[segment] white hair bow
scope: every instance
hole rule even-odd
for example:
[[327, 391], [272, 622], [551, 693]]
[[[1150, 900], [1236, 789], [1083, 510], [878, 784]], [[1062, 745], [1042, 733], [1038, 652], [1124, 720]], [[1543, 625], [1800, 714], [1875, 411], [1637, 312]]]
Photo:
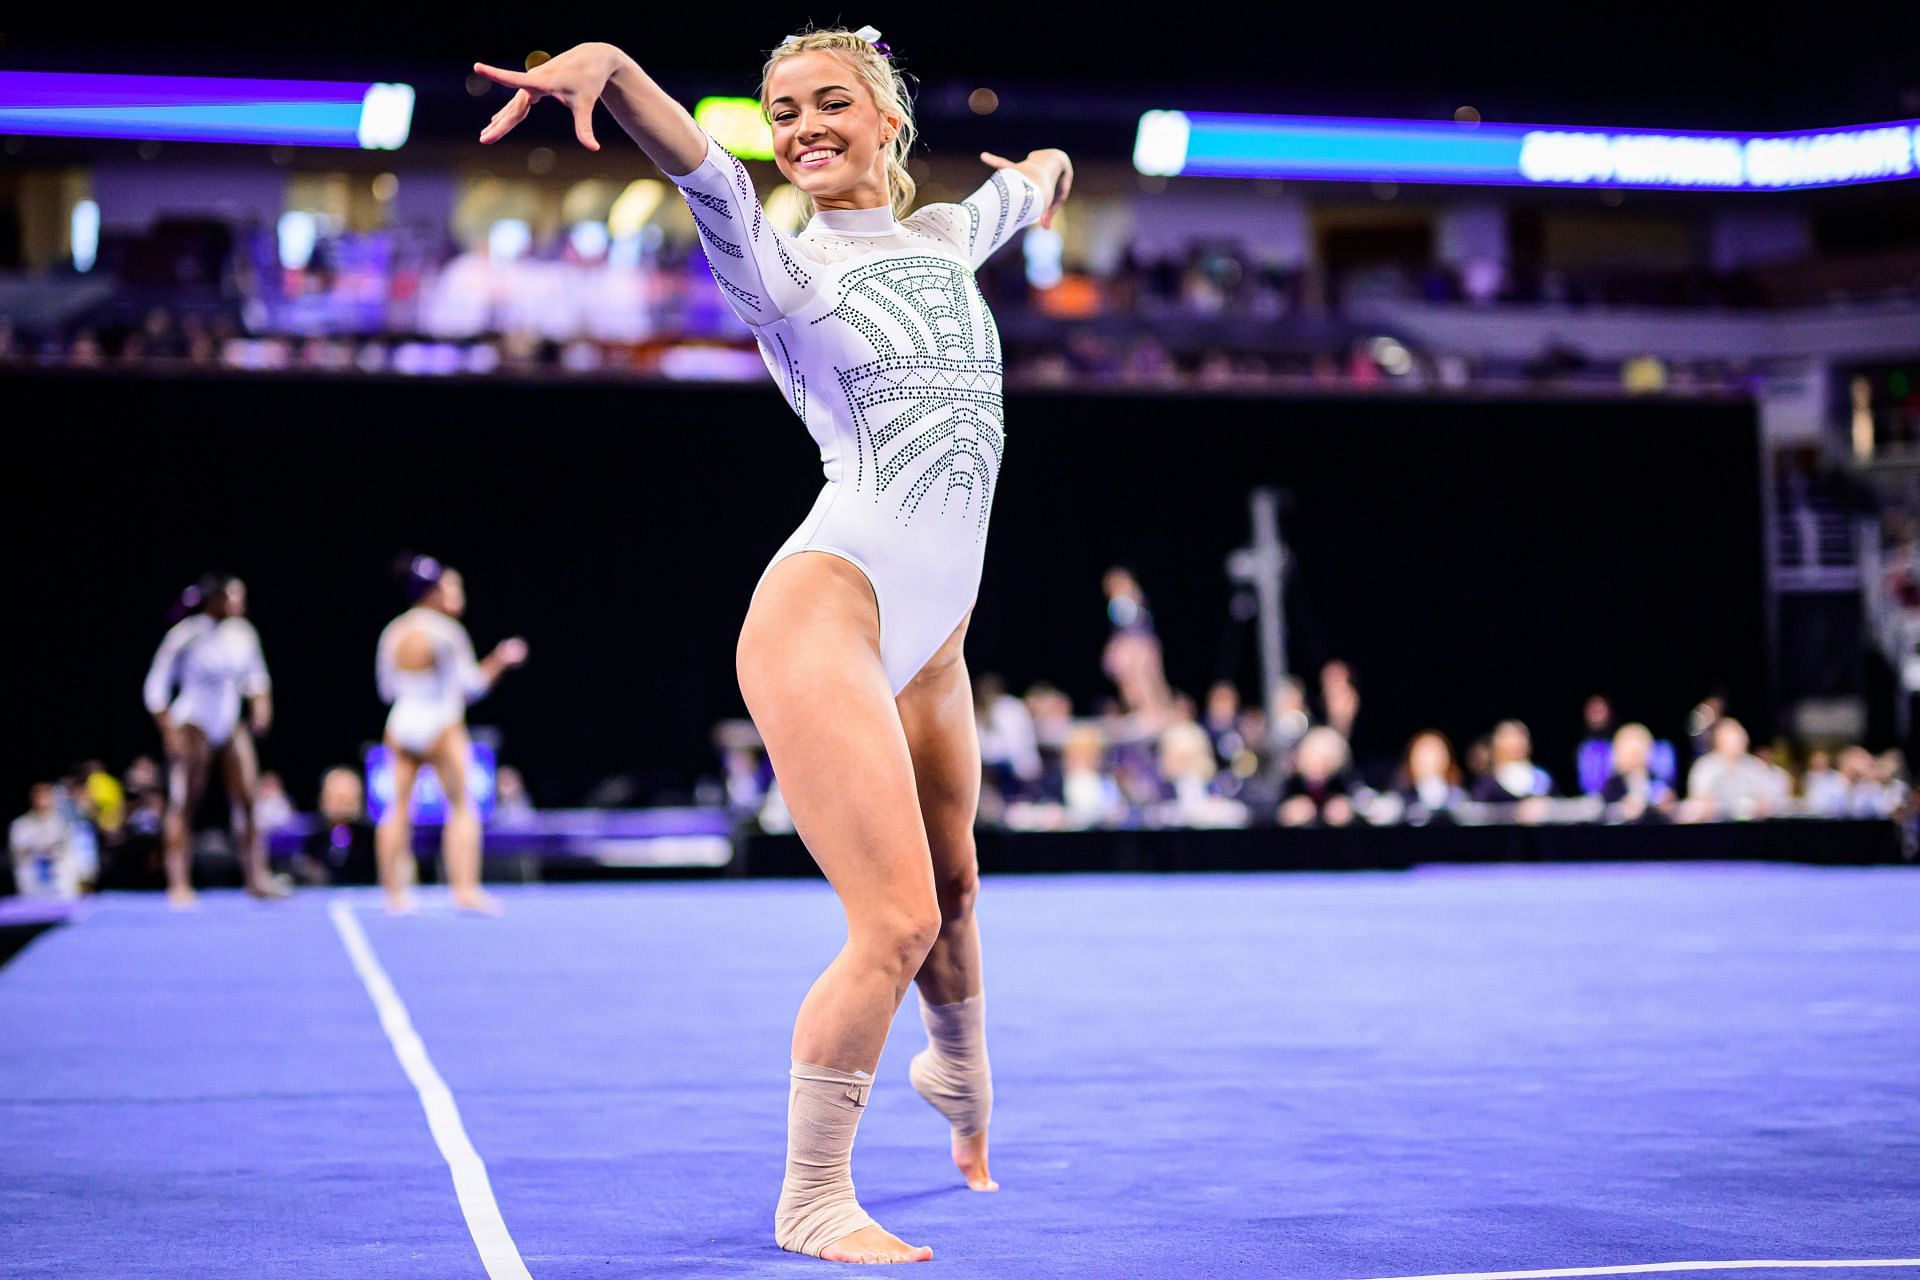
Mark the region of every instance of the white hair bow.
[[[855, 36], [871, 44], [878, 44], [882, 33], [870, 25], [866, 25], [853, 32]], [[803, 39], [803, 34], [790, 34], [782, 43], [790, 43]]]

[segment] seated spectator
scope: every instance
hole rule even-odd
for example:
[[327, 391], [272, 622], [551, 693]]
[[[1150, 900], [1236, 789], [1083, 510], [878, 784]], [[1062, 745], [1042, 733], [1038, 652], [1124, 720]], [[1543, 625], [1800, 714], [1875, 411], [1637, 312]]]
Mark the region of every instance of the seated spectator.
[[364, 786], [358, 770], [339, 765], [324, 774], [318, 799], [318, 825], [307, 838], [294, 866], [297, 877], [308, 883], [374, 884], [377, 880], [373, 825], [366, 820]]
[[1219, 771], [1206, 730], [1192, 720], [1174, 723], [1162, 732], [1159, 742], [1159, 768], [1172, 793], [1171, 800], [1158, 807], [1158, 815], [1165, 824], [1200, 827], [1237, 827], [1246, 825], [1247, 813], [1245, 805], [1219, 794], [1214, 784]]
[[722, 750], [722, 761], [727, 809], [737, 817], [751, 816], [760, 809], [772, 780], [771, 770], [761, 753], [744, 744], [728, 744]]
[[1118, 784], [1105, 770], [1106, 745], [1099, 729], [1092, 724], [1078, 724], [1069, 731], [1062, 749], [1062, 802], [1066, 811], [1066, 825], [1073, 827], [1109, 826], [1118, 824], [1126, 814], [1127, 806]]
[[516, 767], [504, 766], [497, 770], [493, 822], [498, 825], [522, 825], [534, 818], [536, 811], [527, 790], [523, 777]]
[[1810, 815], [1826, 817], [1844, 816], [1848, 812], [1850, 783], [1847, 777], [1833, 767], [1831, 755], [1826, 751], [1816, 749], [1810, 753], [1801, 785], [1803, 807]]
[[255, 820], [261, 832], [270, 832], [291, 824], [298, 818], [286, 792], [283, 781], [276, 771], [262, 772], [257, 781], [255, 800]]
[[103, 842], [109, 846], [117, 846], [124, 837], [127, 814], [127, 800], [125, 788], [106, 768], [102, 761], [93, 758], [81, 766], [81, 773], [95, 822]]
[[1710, 734], [1711, 750], [1695, 762], [1688, 776], [1686, 817], [1694, 822], [1771, 816], [1783, 809], [1789, 796], [1780, 771], [1749, 753], [1750, 738], [1740, 721], [1725, 715], [1716, 722]]
[[1355, 818], [1354, 785], [1347, 742], [1335, 730], [1322, 725], [1309, 730], [1300, 741], [1295, 752], [1293, 773], [1286, 783], [1277, 815], [1283, 826], [1317, 825], [1345, 826]]
[[1837, 782], [1820, 813], [1830, 817], [1881, 818], [1892, 816], [1901, 807], [1906, 797], [1905, 783], [1899, 777], [1902, 770], [1898, 751], [1877, 758], [1863, 747], [1853, 746], [1842, 751], [1838, 759]]
[[73, 853], [69, 821], [63, 815], [54, 783], [40, 782], [30, 789], [30, 810], [10, 823], [9, 848], [16, 891], [24, 897], [72, 900], [81, 894], [80, 868]]
[[1043, 767], [1033, 715], [1025, 702], [1009, 694], [1001, 677], [986, 672], [975, 683], [975, 714], [986, 784], [1008, 799], [1023, 797], [1039, 785]]
[[1651, 732], [1643, 725], [1631, 723], [1621, 727], [1612, 737], [1610, 752], [1613, 769], [1599, 793], [1610, 821], [1626, 823], [1668, 821], [1678, 803], [1671, 786], [1654, 772], [1652, 767], [1655, 742]]
[[1607, 699], [1599, 694], [1588, 697], [1583, 710], [1586, 736], [1579, 745], [1576, 758], [1577, 780], [1581, 795], [1599, 795], [1615, 771], [1612, 755], [1613, 727], [1613, 711]]
[[1551, 796], [1553, 789], [1551, 777], [1532, 762], [1530, 732], [1525, 724], [1517, 720], [1506, 720], [1497, 725], [1491, 737], [1487, 770], [1474, 784], [1470, 795], [1475, 801], [1492, 804], [1514, 804], [1531, 798]]
[[1461, 785], [1463, 777], [1449, 739], [1437, 730], [1427, 730], [1415, 735], [1410, 741], [1395, 783], [1395, 794], [1400, 804], [1401, 820], [1418, 825], [1433, 822], [1452, 822], [1458, 807], [1469, 798]]
[[1239, 730], [1241, 699], [1238, 688], [1230, 681], [1221, 680], [1215, 683], [1208, 691], [1202, 727], [1210, 740], [1217, 760], [1222, 766], [1230, 766], [1244, 745]]

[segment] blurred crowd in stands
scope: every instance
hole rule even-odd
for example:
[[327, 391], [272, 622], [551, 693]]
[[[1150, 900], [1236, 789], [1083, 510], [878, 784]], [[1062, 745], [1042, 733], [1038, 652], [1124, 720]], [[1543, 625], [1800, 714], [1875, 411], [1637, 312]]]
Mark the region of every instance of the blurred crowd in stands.
[[[727, 309], [696, 246], [650, 228], [625, 242], [571, 233], [535, 246], [527, 237], [454, 251], [443, 236], [374, 231], [317, 240], [297, 266], [284, 263], [272, 232], [161, 223], [142, 244], [92, 271], [0, 293], [0, 362], [41, 367], [270, 373], [763, 379], [764, 369], [746, 328]], [[1474, 352], [1436, 350], [1349, 316], [1355, 303], [1394, 300], [1452, 305], [1743, 304], [1768, 297], [1748, 276], [1695, 272], [1582, 274], [1488, 263], [1462, 266], [1375, 264], [1321, 274], [1264, 263], [1236, 241], [1200, 241], [1175, 254], [1148, 257], [1129, 250], [1103, 275], [1059, 263], [1057, 239], [1051, 266], [1019, 253], [1002, 254], [979, 273], [1001, 328], [1011, 382], [1370, 392], [1450, 390], [1712, 394], [1745, 391], [1764, 370], [1740, 361], [1674, 358], [1650, 351], [1628, 359], [1595, 359], [1560, 341], [1528, 360], [1494, 360]], [[172, 275], [139, 266], [162, 258]]]
[[[1122, 569], [1107, 578], [1111, 632], [1102, 665], [1116, 692], [1090, 713], [1078, 712], [1067, 694], [1044, 682], [1017, 696], [991, 673], [976, 678], [976, 713], [983, 763], [981, 822], [1021, 830], [1111, 828], [1594, 822], [1625, 823], [1699, 822], [1788, 817], [1907, 819], [1913, 812], [1907, 763], [1897, 749], [1875, 754], [1856, 744], [1825, 744], [1797, 753], [1785, 743], [1755, 745], [1718, 696], [1705, 699], [1663, 737], [1640, 723], [1617, 723], [1608, 699], [1595, 695], [1583, 707], [1584, 736], [1573, 759], [1536, 762], [1529, 727], [1518, 719], [1501, 720], [1460, 750], [1439, 730], [1417, 732], [1392, 760], [1356, 760], [1350, 745], [1363, 710], [1360, 689], [1347, 663], [1328, 662], [1312, 691], [1299, 679], [1284, 680], [1271, 703], [1246, 701], [1235, 683], [1216, 682], [1200, 702], [1169, 687], [1150, 613], [1136, 581]], [[727, 803], [771, 830], [792, 829], [770, 772], [736, 725], [723, 735]]]
[[[100, 759], [85, 761], [61, 778], [32, 784], [26, 812], [12, 821], [9, 831], [9, 867], [15, 891], [29, 897], [72, 898], [101, 889], [156, 889], [164, 886], [160, 839], [167, 801], [162, 766], [151, 756], [139, 756], [116, 776]], [[367, 809], [365, 781], [359, 769], [341, 764], [324, 772], [310, 820], [298, 810], [279, 773], [263, 772], [256, 785], [255, 818], [263, 834], [297, 827], [302, 838], [286, 869], [293, 880], [308, 885], [375, 883], [374, 828]], [[519, 770], [509, 766], [498, 771], [491, 821], [498, 828], [527, 820], [535, 812]], [[193, 832], [195, 858], [233, 859], [232, 835], [222, 824], [208, 821], [211, 805]]]
[[[1756, 745], [1719, 697], [1706, 698], [1665, 732], [1617, 721], [1606, 697], [1592, 696], [1583, 708], [1584, 736], [1570, 760], [1536, 761], [1527, 724], [1503, 719], [1461, 749], [1437, 728], [1418, 732], [1389, 760], [1356, 759], [1351, 745], [1365, 709], [1355, 674], [1339, 660], [1323, 665], [1312, 690], [1298, 678], [1283, 679], [1271, 700], [1246, 700], [1236, 683], [1218, 681], [1199, 702], [1168, 685], [1159, 638], [1140, 586], [1128, 571], [1114, 568], [1105, 579], [1111, 630], [1101, 662], [1114, 693], [1089, 712], [1047, 682], [1016, 694], [991, 673], [974, 681], [982, 771], [981, 823], [1022, 831], [1096, 828], [1700, 822], [1796, 817], [1913, 820], [1917, 811], [1904, 756], [1845, 743]], [[31, 788], [27, 809], [9, 829], [10, 871], [18, 893], [67, 899], [97, 888], [158, 887], [165, 784], [159, 762], [142, 755], [116, 775], [97, 758]], [[302, 884], [373, 882], [373, 835], [362, 772], [344, 764], [324, 773], [311, 819], [299, 813], [281, 777], [269, 771], [259, 779], [255, 816], [262, 832], [298, 829], [298, 848], [284, 869]], [[730, 720], [715, 732], [722, 772], [696, 788], [696, 802], [728, 809], [745, 825], [773, 833], [793, 826], [751, 723]], [[490, 826], [531, 822], [536, 813], [518, 769], [499, 768]], [[196, 857], [231, 857], [230, 835], [205, 820], [194, 834]]]

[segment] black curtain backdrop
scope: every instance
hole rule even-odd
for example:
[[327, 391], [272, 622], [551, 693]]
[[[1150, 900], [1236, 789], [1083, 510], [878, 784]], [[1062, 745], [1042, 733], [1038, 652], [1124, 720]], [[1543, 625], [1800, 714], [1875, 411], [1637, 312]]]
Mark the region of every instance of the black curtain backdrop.
[[[576, 803], [602, 778], [631, 775], [643, 800], [681, 797], [713, 764], [711, 724], [743, 712], [732, 674], [736, 629], [764, 562], [806, 511], [821, 481], [811, 441], [769, 387], [13, 374], [0, 380], [11, 472], [0, 520], [10, 607], [4, 802], [23, 804], [27, 783], [99, 754], [115, 769], [158, 746], [139, 693], [171, 599], [203, 570], [222, 566], [245, 578], [276, 686], [278, 723], [262, 754], [307, 808], [324, 767], [354, 760], [383, 723], [371, 663], [376, 633], [403, 605], [388, 566], [401, 549], [431, 551], [467, 572], [476, 644], [525, 633], [533, 659], [473, 711], [476, 725], [496, 725], [540, 804]], [[1764, 581], [1753, 409], [1748, 404], [1383, 398], [1257, 398], [1028, 392], [1008, 400], [1008, 449], [969, 652], [974, 672], [1000, 672], [1017, 689], [1047, 678], [1090, 710], [1104, 694], [1102, 570], [1116, 561], [1134, 567], [1149, 594], [1175, 685], [1197, 695], [1221, 676], [1258, 691], [1252, 625], [1231, 621], [1224, 557], [1248, 538], [1247, 491], [1272, 484], [1292, 494], [1282, 527], [1297, 563], [1287, 594], [1292, 669], [1310, 674], [1334, 656], [1352, 663], [1364, 698], [1357, 743], [1367, 757], [1391, 758], [1414, 730], [1433, 724], [1463, 743], [1508, 715], [1530, 722], [1541, 764], [1567, 775], [1583, 697], [1596, 690], [1670, 737], [1693, 702], [1714, 688], [1765, 729]]]

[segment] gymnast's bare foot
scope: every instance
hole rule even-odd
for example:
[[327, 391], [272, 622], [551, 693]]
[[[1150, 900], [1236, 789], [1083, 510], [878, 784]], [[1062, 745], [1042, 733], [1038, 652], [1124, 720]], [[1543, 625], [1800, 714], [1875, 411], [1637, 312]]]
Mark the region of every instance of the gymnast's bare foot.
[[178, 887], [167, 890], [167, 905], [174, 911], [188, 911], [197, 909], [199, 904], [197, 892], [190, 887]]
[[954, 1162], [965, 1178], [971, 1190], [985, 1192], [998, 1191], [999, 1185], [991, 1176], [988, 1167], [988, 1134], [984, 1131], [964, 1138], [956, 1134], [952, 1140], [952, 1151]]
[[824, 1260], [849, 1263], [886, 1263], [931, 1261], [934, 1253], [930, 1247], [909, 1245], [878, 1225], [858, 1230], [838, 1239], [824, 1249], [820, 1255]]
[[504, 907], [496, 898], [480, 889], [454, 890], [451, 895], [452, 904], [456, 910], [467, 913], [492, 917], [500, 917], [504, 915]]
[[396, 917], [410, 917], [419, 915], [418, 903], [410, 891], [404, 890], [390, 891], [385, 894], [385, 908], [388, 915]]

